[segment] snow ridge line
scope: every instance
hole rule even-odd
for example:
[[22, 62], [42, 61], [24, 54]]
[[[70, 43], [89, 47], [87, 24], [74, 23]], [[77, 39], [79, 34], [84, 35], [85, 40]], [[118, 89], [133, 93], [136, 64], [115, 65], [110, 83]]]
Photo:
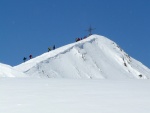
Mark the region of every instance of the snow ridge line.
[[[50, 60], [55, 58], [62, 54], [64, 54], [68, 52], [72, 49], [76, 47], [82, 48], [83, 44], [88, 42], [91, 43], [97, 39], [97, 37], [93, 38], [95, 39], [91, 38], [93, 39], [88, 39], [86, 42], [86, 39], [84, 39], [78, 42], [64, 46], [64, 47], [60, 47], [61, 51], [59, 51], [59, 48], [55, 50], [50, 51], [49, 53], [45, 53], [32, 59], [31, 59], [28, 61], [17, 66], [14, 66], [14, 68], [18, 68], [16, 67], [23, 65], [27, 65], [29, 66], [25, 66], [29, 69], [25, 69], [23, 72], [25, 73], [28, 72], [31, 68], [36, 67], [37, 64], [47, 62], [47, 60]], [[42, 59], [45, 58], [45, 60]], [[89, 36], [88, 38], [90, 38]], [[63, 48], [63, 52], [62, 49]]]

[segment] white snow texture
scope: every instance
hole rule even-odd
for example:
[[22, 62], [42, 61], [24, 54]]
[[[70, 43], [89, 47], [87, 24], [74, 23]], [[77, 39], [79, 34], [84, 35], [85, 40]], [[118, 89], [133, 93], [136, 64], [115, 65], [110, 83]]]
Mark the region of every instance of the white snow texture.
[[93, 35], [91, 36], [78, 42], [73, 43], [59, 48], [55, 50], [45, 53], [33, 59], [14, 67], [16, 70], [21, 71], [27, 74], [32, 77], [49, 78], [74, 78], [79, 79], [77, 78], [98, 79], [148, 79], [150, 76], [150, 70], [145, 66], [143, 64], [136, 60], [131, 57], [126, 53], [114, 42], [105, 37], [97, 35]]
[[56, 49], [49, 52], [45, 53], [26, 62], [14, 67], [4, 64], [0, 64], [0, 113], [150, 113], [150, 84], [149, 80], [150, 76], [150, 70], [140, 62], [131, 57], [126, 53], [114, 42], [105, 37], [97, 35], [91, 35], [85, 39]]

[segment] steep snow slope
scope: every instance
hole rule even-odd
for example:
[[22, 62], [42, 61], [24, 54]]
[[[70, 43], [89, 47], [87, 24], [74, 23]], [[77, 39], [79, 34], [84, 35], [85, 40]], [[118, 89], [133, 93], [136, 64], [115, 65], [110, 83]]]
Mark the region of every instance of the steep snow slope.
[[16, 70], [12, 67], [8, 65], [0, 63], [0, 77], [27, 77], [27, 75], [20, 71], [20, 72]]
[[97, 35], [93, 35], [81, 41], [71, 44], [65, 46], [44, 54], [35, 58], [31, 60], [14, 67], [15, 69], [20, 70], [26, 73], [30, 76], [35, 77], [39, 77], [58, 78], [80, 78], [101, 79], [131, 79], [135, 78], [140, 79], [148, 79], [150, 76], [150, 70], [145, 66], [141, 63], [131, 57], [127, 54], [114, 42], [105, 37]]

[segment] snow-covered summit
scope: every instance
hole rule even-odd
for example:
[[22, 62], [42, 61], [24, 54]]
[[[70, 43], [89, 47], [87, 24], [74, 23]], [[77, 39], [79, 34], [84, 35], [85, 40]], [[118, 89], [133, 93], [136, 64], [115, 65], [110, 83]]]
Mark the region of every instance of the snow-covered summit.
[[26, 62], [14, 67], [14, 68], [23, 72], [33, 77], [38, 77], [59, 78], [81, 78], [100, 79], [128, 79], [132, 78], [143, 79], [148, 79], [150, 76], [150, 70], [145, 66], [141, 63], [131, 57], [126, 53], [114, 42], [103, 36], [96, 35], [92, 35], [82, 40], [59, 48], [43, 54]]
[[0, 63], [0, 77], [27, 77], [27, 75], [20, 71], [15, 70], [14, 68], [8, 65]]

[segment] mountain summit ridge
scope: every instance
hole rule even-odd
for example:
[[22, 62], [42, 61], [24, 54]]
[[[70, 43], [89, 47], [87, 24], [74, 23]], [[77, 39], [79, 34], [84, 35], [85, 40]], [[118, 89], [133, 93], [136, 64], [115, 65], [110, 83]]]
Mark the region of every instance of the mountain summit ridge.
[[148, 79], [150, 76], [150, 71], [148, 68], [138, 61], [131, 57], [126, 53], [114, 42], [107, 38], [103, 36], [97, 35], [92, 35], [88, 37], [87, 38], [77, 42], [70, 44], [64, 46], [43, 54], [28, 61], [19, 65], [14, 67], [14, 68], [23, 72], [27, 74], [32, 77], [57, 78], [74, 78], [79, 79], [77, 78], [98, 79]]

